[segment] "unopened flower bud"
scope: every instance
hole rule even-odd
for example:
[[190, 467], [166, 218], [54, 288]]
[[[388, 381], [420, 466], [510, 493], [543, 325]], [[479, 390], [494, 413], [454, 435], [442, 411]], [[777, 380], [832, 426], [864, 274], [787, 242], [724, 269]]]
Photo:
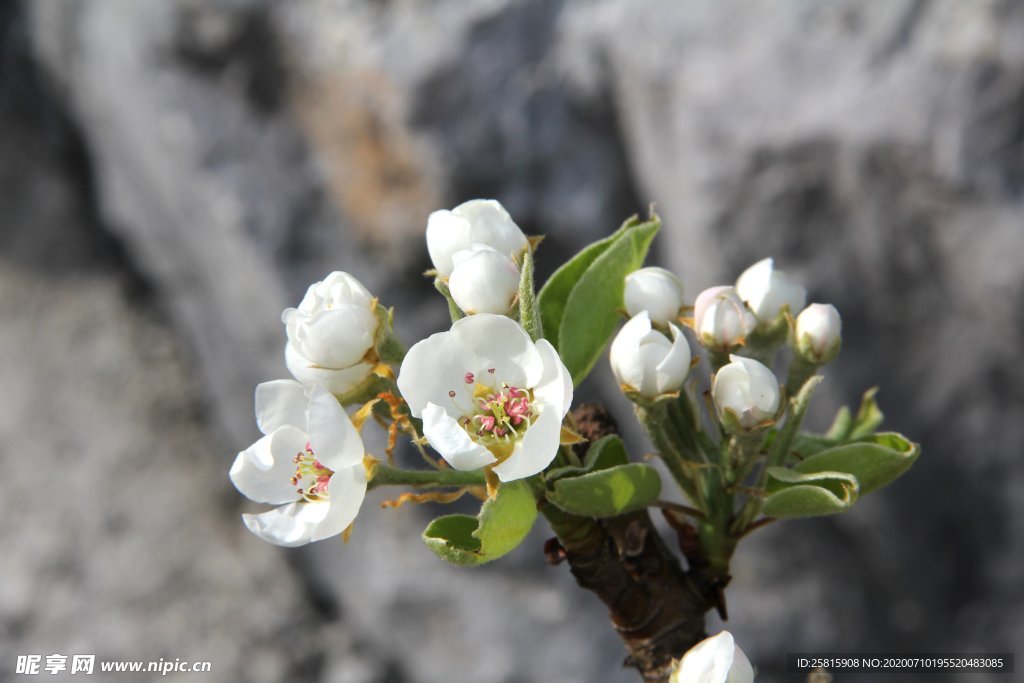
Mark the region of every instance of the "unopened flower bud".
[[469, 249], [474, 244], [481, 244], [492, 248], [504, 255], [511, 257], [526, 248], [528, 244], [526, 237], [499, 202], [492, 200], [477, 200], [468, 201], [450, 210], [435, 211], [429, 216], [426, 234], [429, 255], [436, 271], [443, 277], [451, 276], [454, 268], [454, 253]]
[[696, 298], [694, 314], [695, 328], [699, 340], [706, 348], [722, 351], [732, 350], [744, 343], [747, 336], [755, 329], [757, 320], [738, 295], [734, 287], [720, 286], [706, 289]]
[[838, 354], [841, 343], [841, 318], [836, 308], [830, 304], [813, 303], [800, 313], [796, 320], [795, 337], [797, 351], [807, 360], [818, 365], [829, 362]]
[[803, 308], [806, 301], [806, 291], [804, 287], [793, 281], [784, 273], [774, 269], [772, 258], [766, 258], [754, 264], [744, 271], [737, 280], [735, 289], [740, 298], [747, 303], [760, 323], [769, 324], [777, 318], [785, 306], [794, 315]]
[[727, 427], [733, 425], [743, 430], [751, 430], [767, 420], [774, 419], [778, 411], [780, 399], [779, 384], [773, 372], [767, 367], [756, 360], [731, 354], [729, 363], [718, 370], [714, 378], [712, 388], [712, 396], [722, 421]]
[[610, 351], [610, 362], [613, 372], [620, 384], [628, 391], [634, 391], [648, 399], [678, 390], [682, 385], [690, 369], [691, 354], [687, 339], [675, 325], [669, 324], [672, 337], [671, 341], [662, 333], [652, 328], [651, 321], [647, 311], [642, 311], [624, 325], [612, 343]]
[[515, 262], [509, 257], [486, 245], [474, 244], [471, 249], [456, 252], [453, 256], [454, 267], [450, 276], [448, 286], [453, 299], [466, 314], [487, 313], [504, 314], [509, 311], [519, 286], [520, 274]]
[[676, 320], [683, 303], [683, 287], [678, 278], [668, 270], [658, 267], [647, 267], [636, 270], [625, 277], [624, 302], [628, 314], [633, 317], [646, 310], [652, 322], [663, 325]]
[[358, 280], [347, 273], [335, 271], [323, 280], [311, 285], [298, 307], [286, 309], [282, 315], [288, 338], [285, 352], [287, 365], [294, 377], [308, 387], [320, 384], [336, 395], [344, 395], [356, 388], [368, 377], [373, 366], [364, 359], [374, 344], [379, 322], [373, 311], [374, 302], [371, 294]]
[[717, 635], [703, 640], [688, 651], [670, 677], [670, 683], [754, 683], [754, 673], [751, 664], [728, 631], [723, 631]]

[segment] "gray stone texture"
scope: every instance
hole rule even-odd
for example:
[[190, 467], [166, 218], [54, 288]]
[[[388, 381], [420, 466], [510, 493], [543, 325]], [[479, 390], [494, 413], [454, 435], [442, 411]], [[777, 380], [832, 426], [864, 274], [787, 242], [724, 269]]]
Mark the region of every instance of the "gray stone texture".
[[[499, 198], [528, 233], [545, 233], [540, 273], [654, 201], [666, 224], [652, 259], [679, 272], [691, 297], [767, 255], [844, 315], [844, 343], [810, 419], [818, 426], [877, 382], [888, 425], [923, 443], [924, 455], [910, 474], [840, 518], [780, 524], [755, 534], [736, 557], [728, 624], [768, 682], [781, 679], [787, 651], [1005, 651], [1024, 641], [1024, 371], [1017, 358], [1024, 343], [1024, 6], [1019, 0], [895, 0], [886, 3], [623, 0], [346, 0], [24, 0], [0, 8], [3, 65], [0, 104], [0, 351], [5, 359], [0, 374], [0, 541], [0, 682], [12, 676], [14, 654], [95, 650], [102, 657], [212, 659], [215, 680], [444, 682], [631, 681], [636, 675], [617, 667], [623, 653], [599, 604], [541, 558], [542, 529], [507, 560], [472, 572], [444, 566], [420, 545], [417, 534], [434, 509], [378, 510], [370, 499], [351, 540], [286, 552], [262, 545], [240, 527], [238, 498], [224, 475], [234, 453], [255, 439], [251, 400], [255, 383], [284, 376], [280, 311], [329, 270], [349, 270], [398, 311], [398, 331], [410, 342], [445, 326], [445, 308], [419, 273], [429, 266], [422, 234], [428, 212], [474, 197]], [[580, 388], [582, 397], [608, 400], [627, 424], [629, 411], [605, 372]]]

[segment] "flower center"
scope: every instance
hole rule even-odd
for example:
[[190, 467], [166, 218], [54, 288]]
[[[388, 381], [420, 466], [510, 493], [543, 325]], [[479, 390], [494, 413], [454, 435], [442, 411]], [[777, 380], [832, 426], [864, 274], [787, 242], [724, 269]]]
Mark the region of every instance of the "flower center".
[[507, 443], [521, 436], [522, 432], [529, 427], [534, 416], [531, 406], [532, 392], [504, 383], [499, 390], [480, 383], [474, 383], [474, 404], [472, 412], [462, 418], [461, 423], [466, 430], [477, 437], [477, 441]]
[[292, 485], [297, 487], [298, 493], [306, 500], [310, 502], [324, 501], [328, 499], [328, 486], [330, 478], [335, 473], [317, 460], [308, 441], [304, 449], [294, 456], [293, 461], [296, 465], [296, 471], [290, 480]]

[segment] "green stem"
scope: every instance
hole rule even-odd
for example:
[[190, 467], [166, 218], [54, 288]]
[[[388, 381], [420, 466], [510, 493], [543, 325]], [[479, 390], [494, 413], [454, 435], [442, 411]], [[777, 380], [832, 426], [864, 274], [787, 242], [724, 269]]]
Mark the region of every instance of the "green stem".
[[[759, 473], [753, 489], [761, 491], [765, 488], [769, 468], [783, 465], [809, 406], [811, 397], [822, 378], [818, 376], [809, 379], [804, 382], [798, 394], [789, 400], [785, 422], [782, 429], [777, 433], [764, 465]], [[764, 504], [763, 498], [750, 496], [737, 518], [732, 532], [743, 535], [745, 529], [759, 514]]]
[[452, 297], [446, 281], [439, 276], [436, 276], [434, 282], [435, 289], [443, 295], [447, 301], [451, 320], [453, 323], [465, 316]]
[[406, 470], [392, 467], [379, 462], [373, 466], [372, 471], [368, 484], [368, 489], [374, 489], [383, 486], [410, 486], [415, 488], [481, 486], [487, 485], [482, 470], [467, 472], [447, 469], [443, 470]]
[[518, 291], [520, 323], [534, 341], [543, 337], [542, 321], [535, 291], [534, 282], [534, 263], [532, 249], [528, 247], [523, 254], [520, 282]]
[[786, 385], [786, 391], [788, 396], [794, 397], [800, 392], [804, 385], [815, 373], [820, 366], [808, 360], [798, 353], [795, 353], [790, 365]]
[[636, 404], [635, 410], [638, 419], [645, 429], [655, 448], [680, 488], [699, 509], [703, 509], [705, 502], [702, 496], [698, 494], [697, 484], [693, 475], [687, 469], [686, 459], [679, 449], [679, 445], [671, 437], [673, 432], [668, 415], [667, 401], [661, 401], [646, 405]]

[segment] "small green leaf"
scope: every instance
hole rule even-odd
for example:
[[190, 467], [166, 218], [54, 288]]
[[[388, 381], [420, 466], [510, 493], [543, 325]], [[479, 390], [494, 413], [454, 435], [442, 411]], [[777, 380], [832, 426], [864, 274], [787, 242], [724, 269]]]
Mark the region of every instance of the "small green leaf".
[[393, 324], [394, 309], [387, 309], [375, 300], [373, 311], [378, 321], [378, 326], [375, 343], [375, 350], [379, 359], [383, 362], [397, 365], [401, 363], [404, 358], [406, 351], [405, 347], [394, 333]]
[[836, 514], [848, 510], [857, 499], [859, 486], [855, 476], [841, 472], [819, 472], [810, 474], [800, 473], [781, 467], [771, 467], [768, 471], [769, 480], [767, 490], [769, 494], [762, 510], [768, 516], [778, 518], [790, 518], [809, 517]]
[[846, 439], [853, 427], [851, 412], [848, 406], [842, 406], [837, 412], [830, 427], [824, 435], [825, 438], [834, 441], [841, 441]]
[[555, 481], [546, 498], [553, 504], [564, 511], [575, 515], [598, 518], [613, 517], [648, 506], [656, 500], [660, 494], [662, 485], [660, 476], [654, 468], [641, 463], [632, 463], [599, 470], [576, 477], [564, 478]]
[[528, 485], [523, 481], [515, 481], [501, 484], [495, 498], [485, 501], [477, 518], [460, 514], [443, 516], [433, 520], [423, 533], [424, 542], [438, 556], [453, 564], [460, 566], [474, 566], [486, 563], [505, 555], [519, 545], [529, 533], [537, 516], [535, 499]]
[[589, 266], [627, 230], [639, 223], [639, 218], [635, 216], [625, 222], [620, 229], [608, 237], [590, 244], [558, 269], [546, 282], [539, 295], [539, 302], [542, 322], [548, 339], [556, 349], [560, 348], [558, 334], [565, 307], [572, 290]]
[[873, 434], [883, 421], [884, 417], [875, 400], [875, 396], [878, 391], [878, 387], [873, 387], [864, 393], [857, 414], [853, 420], [853, 426], [847, 438], [851, 440], [857, 440]]
[[587, 375], [600, 356], [613, 333], [619, 318], [618, 309], [623, 307], [624, 279], [628, 274], [642, 266], [651, 242], [660, 227], [660, 220], [655, 216], [649, 220], [629, 227], [601, 254], [589, 265], [569, 294], [559, 326], [559, 354], [573, 378], [574, 384], [579, 384]]
[[550, 482], [563, 477], [578, 476], [592, 471], [610, 468], [619, 465], [627, 464], [629, 461], [624, 444], [621, 438], [616, 435], [608, 435], [591, 444], [587, 452], [582, 466], [566, 466], [555, 468], [546, 472], [545, 477]]
[[615, 466], [627, 464], [629, 460], [623, 440], [618, 435], [608, 435], [594, 442], [589, 448], [585, 457], [584, 466], [587, 471], [593, 471], [611, 468]]
[[811, 473], [827, 471], [848, 473], [856, 477], [859, 483], [861, 496], [889, 483], [908, 470], [920, 454], [920, 447], [899, 434], [890, 432], [884, 432], [872, 435], [859, 442], [850, 443], [823, 450], [809, 457], [795, 466], [795, 470], [802, 473]]

